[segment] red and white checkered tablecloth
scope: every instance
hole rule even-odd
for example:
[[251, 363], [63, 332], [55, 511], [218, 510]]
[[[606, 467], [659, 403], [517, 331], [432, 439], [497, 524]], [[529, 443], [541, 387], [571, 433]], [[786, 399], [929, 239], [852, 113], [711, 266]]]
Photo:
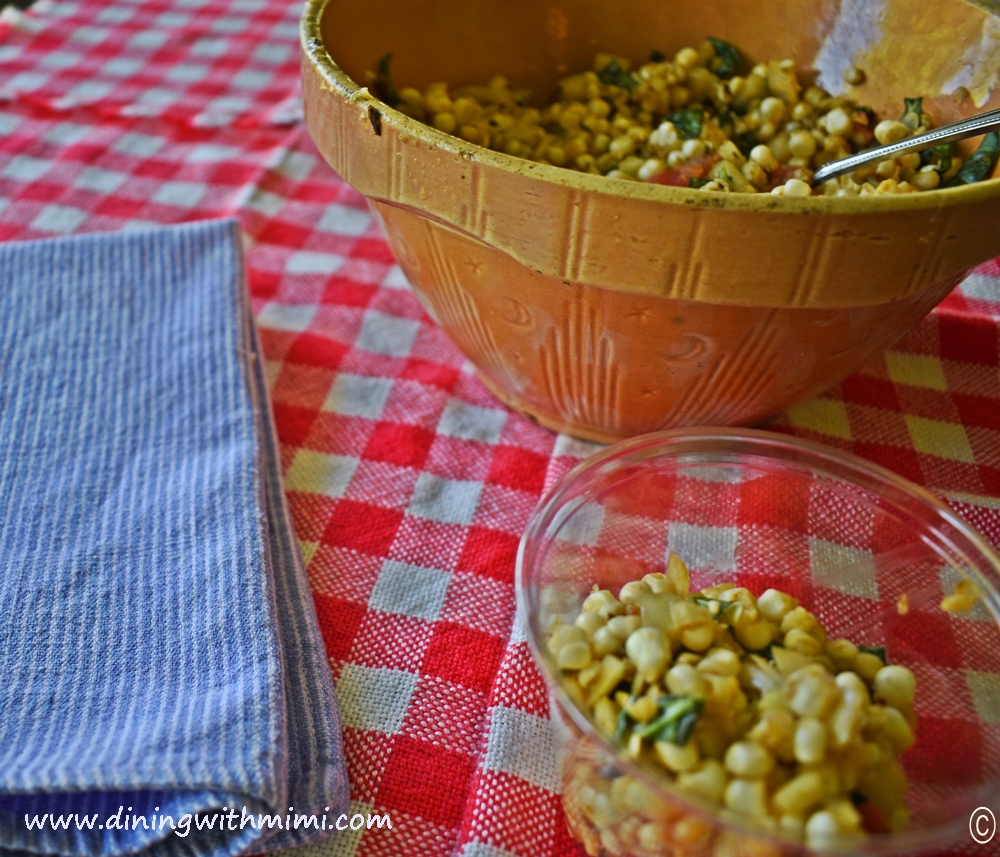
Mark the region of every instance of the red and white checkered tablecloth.
[[[514, 619], [513, 570], [518, 537], [546, 485], [594, 448], [550, 433], [505, 409], [483, 389], [462, 357], [426, 315], [400, 272], [361, 197], [337, 178], [317, 154], [301, 122], [297, 36], [298, 0], [40, 0], [28, 14], [0, 14], [0, 241], [227, 216], [238, 216], [246, 235], [248, 269], [281, 441], [286, 485], [343, 713], [352, 800], [357, 810], [389, 813], [394, 827], [345, 833], [306, 849], [311, 857], [450, 855], [469, 857], [568, 857], [579, 853], [565, 826], [551, 749], [545, 689]], [[944, 304], [896, 345], [836, 388], [773, 419], [768, 427], [854, 452], [933, 490], [1000, 546], [1000, 264], [984, 264]], [[968, 690], [1000, 701], [1000, 687], [977, 680]]]

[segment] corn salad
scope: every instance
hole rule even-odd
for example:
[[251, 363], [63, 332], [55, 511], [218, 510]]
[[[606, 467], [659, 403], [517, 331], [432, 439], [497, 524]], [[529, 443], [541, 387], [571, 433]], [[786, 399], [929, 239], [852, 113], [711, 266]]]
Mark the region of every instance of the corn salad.
[[[647, 62], [632, 72], [628, 58], [598, 53], [591, 70], [564, 78], [558, 83], [556, 100], [541, 109], [527, 105], [528, 92], [514, 89], [499, 75], [484, 86], [470, 86], [451, 91], [445, 82], [434, 82], [423, 92], [413, 88], [396, 89], [389, 72], [390, 55], [383, 56], [378, 73], [368, 72], [368, 85], [374, 93], [401, 112], [469, 142], [533, 161], [605, 176], [722, 192], [849, 196], [923, 191], [977, 181], [990, 176], [1000, 151], [1000, 137], [988, 134], [979, 150], [966, 163], [947, 145], [882, 161], [811, 188], [811, 173], [823, 164], [876, 145], [891, 143], [930, 130], [934, 123], [922, 109], [922, 98], [906, 99], [901, 118], [878, 120], [870, 110], [815, 86], [804, 87], [791, 60], [776, 60], [758, 64], [741, 76], [741, 55], [725, 41], [708, 37], [698, 48], [684, 47], [670, 60], [654, 50]], [[863, 82], [864, 72], [854, 68], [847, 76], [854, 82]]]
[[[771, 588], [756, 598], [748, 589], [725, 583], [692, 594], [684, 561], [671, 553], [666, 570], [623, 585], [617, 595], [594, 587], [573, 624], [555, 623], [545, 645], [563, 675], [564, 686], [601, 732], [615, 740], [627, 757], [656, 772], [703, 801], [755, 821], [757, 826], [815, 847], [844, 847], [867, 833], [897, 831], [907, 823], [906, 778], [899, 757], [914, 743], [914, 675], [905, 667], [886, 663], [885, 649], [860, 646], [846, 639], [829, 639], [823, 625], [789, 594]], [[616, 855], [673, 848], [683, 854], [682, 842], [711, 833], [704, 821], [694, 817], [638, 823], [624, 808], [641, 784], [627, 776], [609, 782], [593, 773], [575, 776], [575, 798], [591, 826], [588, 850]]]

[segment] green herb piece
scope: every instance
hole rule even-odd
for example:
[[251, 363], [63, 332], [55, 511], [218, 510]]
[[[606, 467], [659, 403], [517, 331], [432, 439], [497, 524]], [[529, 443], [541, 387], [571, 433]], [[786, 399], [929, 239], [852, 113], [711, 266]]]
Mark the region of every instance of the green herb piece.
[[720, 129], [727, 130], [727, 135], [732, 137], [732, 133], [735, 129], [735, 121], [733, 113], [728, 110], [721, 110], [716, 117], [716, 121], [720, 128]]
[[625, 89], [632, 89], [638, 85], [638, 81], [635, 76], [623, 69], [617, 59], [614, 59], [606, 65], [597, 75], [600, 82], [609, 86], [616, 86]]
[[920, 161], [921, 167], [932, 165], [942, 174], [946, 173], [951, 169], [953, 152], [951, 143], [946, 143], [925, 150], [920, 153]]
[[912, 131], [916, 129], [921, 123], [922, 103], [922, 98], [904, 98], [904, 113], [900, 120]]
[[954, 176], [941, 186], [947, 188], [976, 183], [989, 177], [993, 171], [1000, 156], [1000, 133], [993, 131], [984, 136], [979, 146]]
[[[712, 179], [694, 177], [690, 177], [689, 182], [689, 187], [693, 189], [699, 189], [710, 183]], [[715, 607], [716, 613], [718, 612], [718, 606]], [[711, 613], [711, 607], [705, 607], [709, 609]]]
[[[723, 610], [723, 605], [719, 601], [696, 595], [693, 599], [695, 603], [709, 611], [713, 618], [719, 615]], [[711, 182], [713, 179], [691, 177], [689, 186], [693, 188], [699, 188]]]
[[618, 714], [616, 725], [616, 730], [614, 736], [615, 740], [620, 743], [624, 743], [626, 733], [632, 725], [632, 719], [624, 708]]
[[740, 57], [738, 51], [730, 44], [717, 38], [707, 37], [709, 42], [715, 50], [716, 56], [710, 59], [706, 67], [721, 78], [729, 78], [736, 74], [740, 66]]
[[682, 746], [686, 744], [697, 722], [705, 701], [697, 697], [668, 695], [660, 698], [661, 714], [649, 723], [633, 731], [640, 737], [669, 742]]
[[858, 647], [860, 652], [877, 655], [885, 664], [888, 664], [886, 648], [882, 646], [865, 646], [863, 645]]
[[649, 53], [649, 61], [653, 63], [660, 63], [664, 61], [666, 57], [664, 53], [657, 49], [651, 49]]
[[705, 113], [704, 109], [700, 107], [690, 107], [671, 113], [667, 118], [686, 139], [698, 138], [702, 130]]
[[700, 707], [696, 710], [692, 710], [678, 719], [677, 723], [672, 735], [661, 735], [657, 740], [667, 740], [680, 746], [686, 745], [699, 719], [701, 708]]
[[392, 53], [388, 52], [379, 59], [377, 74], [372, 82], [371, 89], [378, 98], [391, 107], [395, 107], [399, 100], [397, 91], [393, 82], [391, 74], [391, 67]]

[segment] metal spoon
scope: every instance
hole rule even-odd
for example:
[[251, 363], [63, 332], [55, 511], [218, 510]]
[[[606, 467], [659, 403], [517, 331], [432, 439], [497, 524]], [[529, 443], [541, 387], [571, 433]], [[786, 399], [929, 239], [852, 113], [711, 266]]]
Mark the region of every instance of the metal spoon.
[[812, 183], [818, 185], [832, 178], [855, 170], [864, 165], [885, 160], [891, 157], [923, 150], [932, 146], [952, 142], [996, 130], [1000, 130], [1000, 108], [952, 124], [939, 127], [926, 133], [877, 148], [864, 151], [823, 165], [813, 174]]

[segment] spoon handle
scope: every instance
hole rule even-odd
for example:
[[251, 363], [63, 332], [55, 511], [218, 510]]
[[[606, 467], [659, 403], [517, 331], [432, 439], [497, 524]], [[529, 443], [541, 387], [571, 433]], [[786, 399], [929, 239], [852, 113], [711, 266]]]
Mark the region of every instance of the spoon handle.
[[813, 175], [812, 184], [817, 185], [829, 179], [855, 170], [864, 165], [907, 153], [920, 151], [932, 146], [951, 142], [983, 134], [1000, 129], [1000, 109], [996, 109], [963, 120], [959, 122], [939, 127], [926, 133], [874, 149], [870, 149], [823, 165]]

